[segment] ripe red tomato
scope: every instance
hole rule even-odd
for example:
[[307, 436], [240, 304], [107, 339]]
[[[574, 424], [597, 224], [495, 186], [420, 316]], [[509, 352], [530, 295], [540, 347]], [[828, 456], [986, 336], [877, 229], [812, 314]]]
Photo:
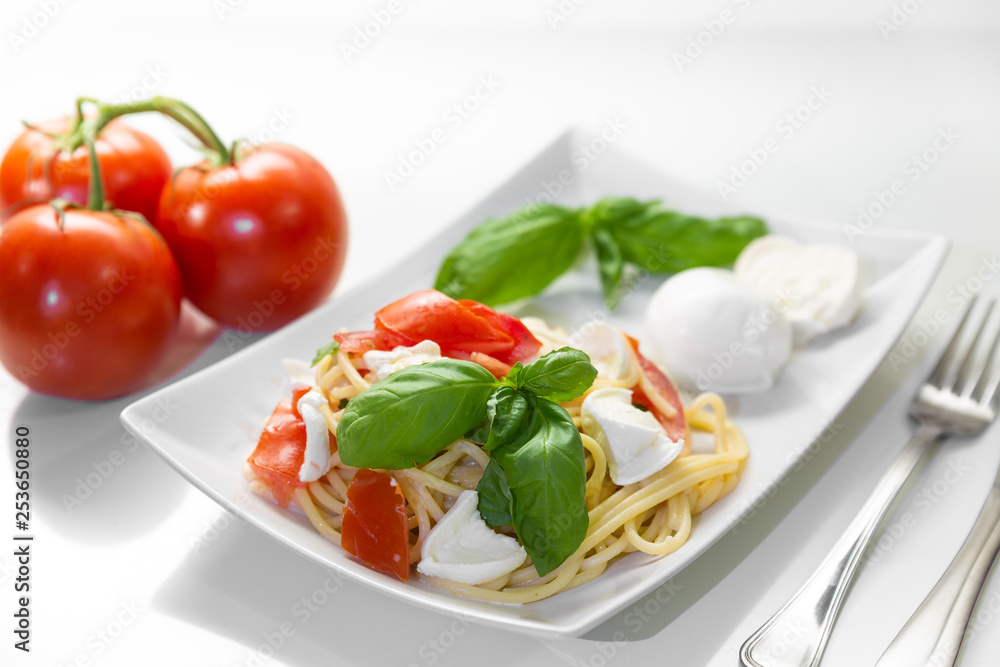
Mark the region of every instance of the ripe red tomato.
[[321, 164], [302, 150], [284, 144], [265, 144], [237, 157], [234, 164], [213, 168], [206, 163], [181, 170], [166, 186], [161, 196], [157, 225], [174, 253], [181, 271], [186, 296], [204, 313], [226, 326], [258, 330], [275, 330], [325, 301], [341, 273], [347, 246], [347, 218], [335, 183]]
[[496, 362], [507, 365], [530, 358], [541, 348], [541, 344], [518, 319], [471, 300], [457, 301], [436, 290], [420, 290], [394, 302], [375, 313], [375, 331], [334, 335], [344, 351], [358, 354], [373, 349], [390, 349], [397, 345], [413, 345], [423, 340], [438, 342], [444, 356], [476, 360], [486, 355], [490, 357], [483, 365], [491, 370], [498, 367]]
[[342, 518], [342, 547], [349, 553], [357, 557], [374, 569], [394, 575], [403, 581], [407, 581], [409, 573], [409, 530], [404, 498], [394, 478], [384, 473], [368, 469], [359, 469], [347, 489], [347, 501]]
[[[0, 219], [6, 219], [19, 208], [18, 204], [47, 202], [54, 198], [61, 198], [83, 206], [87, 204], [89, 177], [87, 146], [80, 146], [71, 152], [60, 150], [58, 140], [50, 136], [64, 134], [70, 130], [70, 119], [62, 118], [41, 123], [34, 129], [27, 129], [13, 142], [0, 164]], [[159, 144], [148, 135], [117, 121], [107, 126], [95, 142], [107, 202], [114, 208], [141, 213], [151, 222], [155, 219], [160, 195], [172, 172], [172, 166], [167, 155]]]
[[76, 399], [105, 399], [129, 393], [143, 383], [164, 355], [176, 328], [180, 312], [181, 284], [177, 267], [164, 241], [151, 226], [140, 221], [106, 212], [66, 209], [62, 226], [54, 206], [42, 204], [23, 209], [0, 227], [0, 360], [10, 373], [37, 392]]

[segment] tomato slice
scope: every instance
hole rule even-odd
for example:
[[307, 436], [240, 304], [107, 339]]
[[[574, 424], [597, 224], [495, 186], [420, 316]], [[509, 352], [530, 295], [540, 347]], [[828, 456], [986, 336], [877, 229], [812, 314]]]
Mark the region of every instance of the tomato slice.
[[257, 478], [269, 486], [276, 502], [282, 507], [286, 507], [294, 489], [302, 487], [306, 484], [299, 480], [299, 472], [303, 463], [306, 444], [306, 426], [296, 407], [299, 399], [310, 390], [305, 388], [293, 390], [291, 398], [282, 400], [275, 409], [265, 426], [254, 451], [248, 461]]
[[334, 339], [340, 344], [340, 348], [349, 354], [359, 356], [371, 350], [379, 350], [386, 351], [391, 350], [398, 346], [412, 346], [419, 342], [410, 339], [389, 329], [377, 329], [370, 331], [360, 331], [334, 334]]
[[676, 412], [672, 418], [668, 418], [656, 409], [641, 388], [637, 386], [633, 390], [633, 402], [643, 405], [654, 414], [668, 436], [675, 442], [683, 437], [686, 445], [690, 447], [690, 433], [687, 427], [683, 405], [677, 391], [667, 376], [654, 364], [643, 356], [638, 349], [638, 341], [631, 337], [627, 337], [636, 354], [642, 369], [659, 395], [675, 408]]
[[390, 330], [413, 341], [432, 340], [441, 347], [443, 355], [448, 356], [478, 352], [490, 355], [504, 363], [510, 364], [529, 357], [540, 349], [541, 344], [516, 318], [499, 313], [484, 305], [469, 301], [459, 302], [435, 290], [421, 290], [413, 293], [387, 306], [376, 313], [376, 329]]
[[518, 361], [523, 361], [534, 356], [541, 348], [542, 344], [519, 319], [507, 314], [496, 311], [489, 307], [477, 302], [469, 300], [462, 300], [458, 302], [465, 306], [468, 310], [491, 323], [494, 328], [507, 334], [513, 341], [513, 347], [503, 354], [493, 355], [499, 360], [510, 365]]
[[342, 545], [345, 550], [372, 568], [395, 576], [406, 582], [409, 574], [409, 531], [404, 497], [394, 478], [384, 473], [369, 469], [359, 469], [347, 489], [347, 500], [343, 515], [342, 528]]
[[479, 352], [473, 352], [470, 356], [469, 360], [482, 366], [492, 373], [498, 380], [503, 379], [511, 371], [511, 366], [489, 355]]

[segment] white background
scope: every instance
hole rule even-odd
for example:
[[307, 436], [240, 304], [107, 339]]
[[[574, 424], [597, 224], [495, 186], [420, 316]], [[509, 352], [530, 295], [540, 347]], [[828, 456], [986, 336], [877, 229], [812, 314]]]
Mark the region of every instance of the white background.
[[[305, 147], [327, 166], [341, 187], [351, 219], [351, 250], [339, 291], [376, 276], [488, 191], [543, 144], [570, 124], [597, 130], [611, 118], [626, 126], [618, 144], [657, 166], [711, 190], [768, 137], [780, 137], [779, 149], [731, 198], [749, 211], [768, 208], [851, 224], [897, 178], [907, 187], [874, 223], [880, 227], [945, 232], [953, 250], [909, 334], [940, 307], [954, 312], [955, 295], [1000, 248], [996, 217], [1000, 202], [1000, 5], [983, 1], [795, 3], [787, 0], [693, 3], [592, 0], [588, 2], [402, 2], [387, 25], [374, 30], [373, 12], [385, 12], [388, 2], [352, 3], [184, 0], [169, 2], [6, 0], [0, 13], [0, 141], [13, 141], [20, 122], [70, 113], [76, 95], [113, 99], [163, 94], [188, 100], [228, 139], [278, 129], [276, 139]], [[34, 438], [33, 652], [29, 657], [11, 649], [12, 565], [9, 549], [1, 549], [3, 664], [210, 665], [651, 664], [732, 666], [740, 643], [789, 597], [831, 546], [906, 438], [905, 405], [944, 337], [940, 334], [899, 367], [884, 363], [840, 418], [843, 428], [753, 515], [674, 580], [669, 603], [650, 597], [580, 640], [544, 641], [477, 627], [402, 606], [347, 583], [306, 618], [292, 610], [321, 584], [326, 574], [235, 522], [149, 452], [124, 443], [116, 415], [128, 400], [92, 405], [32, 396], [7, 374], [0, 375], [4, 443], [20, 423], [31, 427]], [[978, 440], [946, 445], [923, 472], [904, 508], [953, 467], [964, 471], [890, 550], [862, 573], [831, 641], [825, 665], [872, 664], [942, 572], [968, 530], [1000, 460], [996, 428]], [[999, 581], [989, 593], [964, 665], [995, 665], [1000, 650]], [[437, 127], [447, 127], [446, 138], [404, 183], [390, 189], [384, 176]], [[125, 460], [80, 505], [68, 508], [63, 499], [118, 449]], [[197, 159], [165, 120], [135, 120], [163, 139], [177, 165]], [[790, 137], [776, 126], [816, 89], [829, 96]], [[905, 164], [949, 130], [954, 141], [915, 181]], [[474, 94], [483, 76], [496, 86], [457, 127], [444, 119], [449, 109]], [[0, 498], [13, 498], [9, 455], [0, 464]], [[701, 34], [702, 48], [682, 67], [674, 57]], [[706, 30], [725, 9], [734, 19], [715, 37]], [[344, 52], [368, 23], [372, 37], [353, 55]], [[227, 352], [217, 343], [197, 365], [203, 366]], [[608, 644], [618, 630], [628, 641]]]

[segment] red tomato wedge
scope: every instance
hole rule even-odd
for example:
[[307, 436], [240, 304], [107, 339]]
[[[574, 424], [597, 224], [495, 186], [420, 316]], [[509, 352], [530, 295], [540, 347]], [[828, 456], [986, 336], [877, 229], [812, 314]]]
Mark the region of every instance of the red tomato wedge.
[[[505, 355], [492, 355], [499, 360], [510, 365], [518, 361], [522, 361], [535, 355], [541, 347], [540, 343], [520, 320], [510, 315], [496, 311], [486, 305], [470, 300], [460, 300], [459, 303], [471, 312], [489, 322], [496, 329], [503, 332], [513, 340], [513, 346]], [[476, 350], [485, 354], [485, 350]]]
[[690, 433], [687, 427], [683, 405], [675, 388], [668, 378], [661, 372], [657, 366], [643, 356], [638, 349], [638, 341], [628, 336], [629, 341], [634, 349], [643, 371], [659, 395], [675, 408], [676, 412], [672, 418], [668, 418], [657, 410], [639, 386], [633, 390], [633, 402], [637, 403], [646, 407], [654, 414], [668, 436], [675, 441], [684, 438], [686, 448], [690, 448]]
[[334, 334], [333, 338], [340, 344], [340, 348], [350, 355], [359, 356], [371, 350], [391, 350], [398, 346], [414, 346], [418, 341], [414, 341], [393, 331], [385, 329], [379, 329], [371, 331], [360, 331]]
[[269, 418], [259, 439], [257, 446], [247, 461], [258, 479], [269, 486], [276, 502], [282, 507], [286, 507], [294, 489], [302, 487], [306, 484], [299, 480], [299, 472], [303, 463], [306, 444], [306, 426], [296, 407], [299, 400], [309, 389], [295, 389], [291, 398], [282, 400]]
[[492, 356], [479, 352], [473, 352], [470, 356], [469, 360], [482, 366], [492, 373], [498, 380], [503, 379], [511, 370], [511, 366], [498, 360]]
[[368, 469], [359, 469], [347, 489], [347, 500], [343, 515], [342, 530], [342, 547], [373, 569], [394, 575], [403, 581], [407, 581], [409, 573], [409, 530], [403, 494], [392, 477], [384, 473]]
[[541, 344], [519, 320], [472, 301], [457, 301], [435, 290], [421, 290], [413, 293], [379, 310], [375, 318], [376, 330], [388, 330], [414, 342], [429, 340], [438, 343], [444, 356], [470, 355], [474, 352], [485, 353], [506, 364], [512, 364], [530, 357], [541, 348]]

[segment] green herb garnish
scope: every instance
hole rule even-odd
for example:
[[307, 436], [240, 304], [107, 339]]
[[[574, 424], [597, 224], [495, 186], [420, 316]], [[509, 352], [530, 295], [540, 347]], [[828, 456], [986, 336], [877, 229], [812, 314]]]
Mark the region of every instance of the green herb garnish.
[[434, 288], [457, 299], [473, 299], [489, 305], [496, 305], [531, 296], [539, 292], [571, 266], [588, 238], [594, 246], [604, 295], [609, 308], [617, 307], [623, 275], [627, 266], [632, 265], [653, 273], [672, 273], [698, 266], [725, 266], [731, 264], [750, 241], [767, 233], [767, 226], [761, 219], [746, 216], [706, 219], [663, 209], [658, 200], [643, 202], [628, 198], [608, 197], [589, 208], [572, 209], [552, 204], [532, 205], [503, 218], [488, 220], [477, 227], [446, 257], [439, 270]]
[[491, 459], [478, 486], [480, 515], [493, 527], [511, 525], [542, 576], [556, 568], [581, 545], [587, 530], [584, 452], [580, 435], [568, 413], [556, 402], [575, 399], [590, 387], [598, 373], [583, 352], [563, 347], [526, 366], [517, 363], [502, 383], [476, 363], [449, 359], [403, 368], [354, 397], [345, 409], [336, 433], [341, 460], [349, 466], [400, 470], [426, 462], [450, 444], [467, 433], [491, 452]]
[[340, 344], [335, 340], [318, 349], [310, 366], [313, 367], [329, 354], [336, 354], [339, 350]]

